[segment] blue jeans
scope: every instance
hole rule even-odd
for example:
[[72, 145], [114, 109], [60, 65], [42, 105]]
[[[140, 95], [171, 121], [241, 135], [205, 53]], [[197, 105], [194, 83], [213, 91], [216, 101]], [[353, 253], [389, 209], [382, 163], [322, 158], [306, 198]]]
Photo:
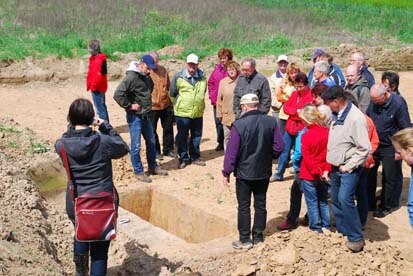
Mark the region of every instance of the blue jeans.
[[357, 208], [359, 214], [360, 220], [362, 226], [363, 228], [366, 224], [367, 219], [368, 215], [369, 203], [368, 198], [369, 200], [368, 191], [368, 175], [369, 169], [363, 168], [361, 168], [360, 171], [359, 183], [358, 183], [356, 192]]
[[307, 207], [307, 212], [309, 220], [309, 226], [312, 230], [317, 232], [322, 233], [322, 227], [329, 229], [331, 229], [330, 214], [327, 197], [328, 191], [328, 186], [320, 182], [315, 181], [311, 181], [302, 179], [301, 183]]
[[74, 239], [74, 256], [89, 255], [90, 251], [91, 262], [90, 269], [90, 276], [99, 276], [106, 275], [107, 271], [107, 265], [108, 253], [110, 241], [91, 242], [80, 242]]
[[362, 229], [358, 212], [354, 202], [354, 198], [359, 181], [360, 169], [356, 169], [350, 173], [341, 173], [338, 169], [338, 167], [333, 167], [331, 175], [331, 188], [330, 192], [332, 204], [332, 207], [336, 223], [337, 230], [348, 238], [349, 242], [355, 242], [363, 239]]
[[[176, 139], [178, 151], [179, 158], [181, 162], [189, 162], [192, 160], [196, 160], [200, 158], [200, 144], [202, 136], [203, 118], [195, 118], [193, 119], [184, 117], [180, 117], [176, 116], [175, 119], [177, 127], [177, 134]], [[190, 131], [189, 148], [189, 154], [188, 151], [188, 139], [189, 133]]]
[[285, 144], [284, 148], [278, 160], [278, 166], [277, 173], [274, 174], [273, 177], [279, 179], [283, 179], [283, 176], [289, 161], [290, 161], [291, 150], [295, 144], [296, 136], [290, 135], [286, 130], [283, 135], [284, 144]]
[[145, 141], [146, 147], [146, 155], [149, 169], [154, 169], [158, 166], [156, 161], [155, 138], [152, 123], [148, 115], [139, 115], [134, 112], [127, 111], [126, 116], [127, 121], [131, 138], [131, 148], [130, 153], [132, 166], [135, 174], [145, 172], [141, 160], [140, 156], [141, 138], [141, 133]]
[[108, 122], [109, 122], [109, 118], [106, 105], [105, 102], [105, 93], [104, 93], [97, 91], [92, 91], [92, 97], [95, 109], [97, 114], [99, 118], [103, 119]]

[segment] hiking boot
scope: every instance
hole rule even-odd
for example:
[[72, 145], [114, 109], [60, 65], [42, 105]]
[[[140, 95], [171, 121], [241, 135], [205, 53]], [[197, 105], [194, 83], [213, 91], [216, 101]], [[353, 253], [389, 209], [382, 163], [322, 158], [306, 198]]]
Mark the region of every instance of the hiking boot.
[[282, 231], [287, 230], [291, 230], [297, 228], [297, 224], [291, 224], [286, 220], [282, 221], [277, 227], [277, 229]]
[[215, 151], [219, 152], [217, 151], [223, 151], [224, 149], [224, 148], [223, 144], [218, 144], [216, 148], [215, 147]]
[[364, 247], [365, 243], [363, 239], [355, 242], [352, 242], [348, 241], [347, 244], [347, 248], [351, 251], [355, 253], [362, 251]]
[[189, 163], [185, 161], [180, 161], [180, 163], [178, 165], [178, 169], [184, 169]]
[[232, 242], [232, 247], [235, 249], [247, 249], [247, 250], [253, 247], [253, 245], [250, 241], [248, 242], [247, 242], [236, 241]]
[[89, 257], [88, 255], [75, 255], [73, 260], [75, 263], [75, 276], [86, 276], [88, 275], [88, 271]]
[[152, 175], [159, 175], [164, 176], [168, 175], [168, 172], [160, 167], [159, 166], [153, 169], [149, 168], [148, 171], [149, 174]]
[[383, 209], [379, 209], [379, 210], [374, 211], [373, 216], [379, 218], [383, 218], [389, 214], [390, 214], [390, 210]]
[[169, 152], [164, 154], [164, 156], [167, 156], [173, 158], [177, 158], [178, 156], [175, 152], [171, 151]]
[[135, 176], [135, 178], [139, 181], [147, 183], [151, 183], [152, 182], [151, 178], [144, 173], [136, 173]]
[[198, 166], [206, 166], [206, 163], [205, 162], [200, 160], [201, 159], [195, 159], [197, 160], [193, 160], [191, 163]]

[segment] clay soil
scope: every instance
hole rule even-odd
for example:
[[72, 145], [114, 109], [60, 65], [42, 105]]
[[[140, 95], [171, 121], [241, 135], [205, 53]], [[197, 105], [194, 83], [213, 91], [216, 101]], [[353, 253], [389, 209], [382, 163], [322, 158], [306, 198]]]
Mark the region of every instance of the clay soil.
[[[352, 254], [345, 247], [346, 238], [334, 232], [319, 236], [302, 226], [291, 232], [280, 232], [275, 228], [288, 212], [290, 189], [293, 177], [287, 170], [285, 181], [270, 184], [267, 199], [268, 218], [265, 243], [245, 252], [234, 252], [231, 247], [231, 241], [237, 239], [236, 220], [237, 209], [233, 177], [230, 188], [223, 188], [221, 173], [224, 153], [215, 151], [216, 139], [212, 108], [207, 101], [204, 122], [201, 157], [208, 164], [204, 167], [191, 165], [182, 170], [177, 170], [178, 160], [166, 157], [160, 163], [170, 174], [166, 177], [154, 177], [150, 186], [139, 183], [133, 177], [129, 156], [114, 162], [114, 176], [116, 185], [123, 196], [142, 189], [152, 189], [171, 198], [161, 196], [159, 200], [170, 214], [179, 212], [177, 217], [192, 217], [201, 227], [207, 215], [213, 215], [226, 222], [229, 232], [222, 236], [208, 241], [189, 243], [147, 223], [126, 210], [121, 211], [120, 218], [128, 218], [131, 222], [119, 226], [119, 237], [111, 245], [109, 260], [109, 275], [208, 275], [413, 275], [413, 234], [408, 222], [406, 206], [410, 169], [404, 166], [404, 184], [400, 207], [384, 219], [373, 218], [370, 213], [365, 231], [366, 247], [362, 253]], [[27, 175], [32, 167], [49, 162], [56, 171], [62, 170], [53, 150], [46, 154], [33, 154], [10, 146], [11, 141], [17, 140], [19, 145], [34, 137], [52, 144], [66, 129], [66, 116], [69, 104], [77, 97], [92, 98], [85, 90], [84, 72], [86, 62], [82, 60], [64, 61], [76, 73], [66, 75], [58, 72], [63, 61], [47, 61], [48, 67], [41, 72], [49, 76], [45, 79], [16, 84], [5, 83], [0, 86], [0, 111], [1, 125], [21, 130], [23, 134], [18, 136], [3, 129], [1, 137], [0, 214], [0, 275], [63, 275], [72, 273], [71, 252], [72, 227], [65, 216], [63, 195], [40, 197], [36, 183]], [[119, 80], [111, 80], [106, 97], [111, 124], [116, 126], [126, 141], [130, 141], [124, 111], [111, 99]], [[401, 72], [401, 90], [408, 103], [411, 112], [413, 72]], [[276, 67], [272, 58], [258, 62], [258, 70], [268, 73]], [[191, 227], [176, 219], [179, 236], [191, 235]], [[170, 60], [163, 63], [175, 73], [182, 66], [182, 62]], [[127, 66], [128, 56], [115, 65], [119, 76]], [[213, 61], [211, 57], [201, 65], [209, 74]], [[15, 72], [24, 67], [24, 63], [16, 66]], [[301, 215], [305, 213], [304, 201]], [[377, 80], [381, 72], [376, 72]], [[217, 222], [216, 227], [224, 227]], [[140, 156], [145, 156], [144, 149]], [[31, 62], [36, 67], [36, 61]]]

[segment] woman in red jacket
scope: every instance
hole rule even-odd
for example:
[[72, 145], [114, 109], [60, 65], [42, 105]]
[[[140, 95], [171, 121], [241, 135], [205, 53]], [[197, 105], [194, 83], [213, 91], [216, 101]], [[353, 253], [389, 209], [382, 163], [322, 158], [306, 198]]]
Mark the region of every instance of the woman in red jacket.
[[270, 181], [283, 181], [283, 176], [288, 163], [290, 159], [291, 150], [295, 144], [295, 140], [299, 132], [304, 126], [298, 114], [299, 112], [305, 105], [313, 102], [313, 97], [310, 89], [308, 85], [308, 78], [304, 73], [300, 72], [296, 76], [293, 83], [296, 90], [292, 93], [290, 97], [287, 101], [283, 106], [284, 113], [290, 116], [287, 118], [286, 128], [283, 137], [284, 142], [285, 146], [283, 151], [278, 160], [278, 171], [271, 177]]
[[109, 122], [109, 118], [105, 101], [105, 93], [107, 90], [107, 60], [105, 54], [101, 53], [100, 49], [100, 45], [98, 40], [90, 40], [88, 49], [91, 55], [89, 59], [89, 64], [87, 78], [87, 91], [91, 91], [94, 105], [97, 115], [102, 119]]
[[300, 167], [300, 174], [301, 184], [306, 203], [310, 229], [322, 233], [322, 228], [331, 229], [329, 209], [327, 199], [328, 187], [322, 179], [328, 179], [328, 175], [331, 170], [331, 165], [326, 160], [329, 129], [323, 125], [326, 115], [319, 112], [314, 105], [307, 105], [299, 111], [299, 116], [308, 130], [302, 135], [301, 142], [302, 161]]

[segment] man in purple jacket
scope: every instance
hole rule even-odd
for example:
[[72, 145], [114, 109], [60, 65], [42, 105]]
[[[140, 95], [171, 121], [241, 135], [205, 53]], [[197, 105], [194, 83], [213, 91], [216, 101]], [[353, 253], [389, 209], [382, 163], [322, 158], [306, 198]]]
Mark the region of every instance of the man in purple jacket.
[[[224, 186], [229, 187], [230, 175], [233, 172], [236, 179], [236, 193], [238, 204], [238, 222], [239, 240], [232, 243], [233, 249], [248, 249], [257, 244], [263, 241], [263, 234], [266, 224], [266, 195], [271, 174], [272, 159], [278, 157], [282, 152], [284, 145], [283, 139], [274, 117], [267, 116], [258, 110], [259, 102], [258, 96], [254, 94], [247, 94], [241, 97], [240, 104], [242, 112], [240, 118], [233, 123], [224, 160], [224, 167], [222, 171]], [[254, 194], [254, 223], [252, 229], [252, 240], [251, 237], [251, 217], [250, 213], [251, 197], [251, 193]]]

